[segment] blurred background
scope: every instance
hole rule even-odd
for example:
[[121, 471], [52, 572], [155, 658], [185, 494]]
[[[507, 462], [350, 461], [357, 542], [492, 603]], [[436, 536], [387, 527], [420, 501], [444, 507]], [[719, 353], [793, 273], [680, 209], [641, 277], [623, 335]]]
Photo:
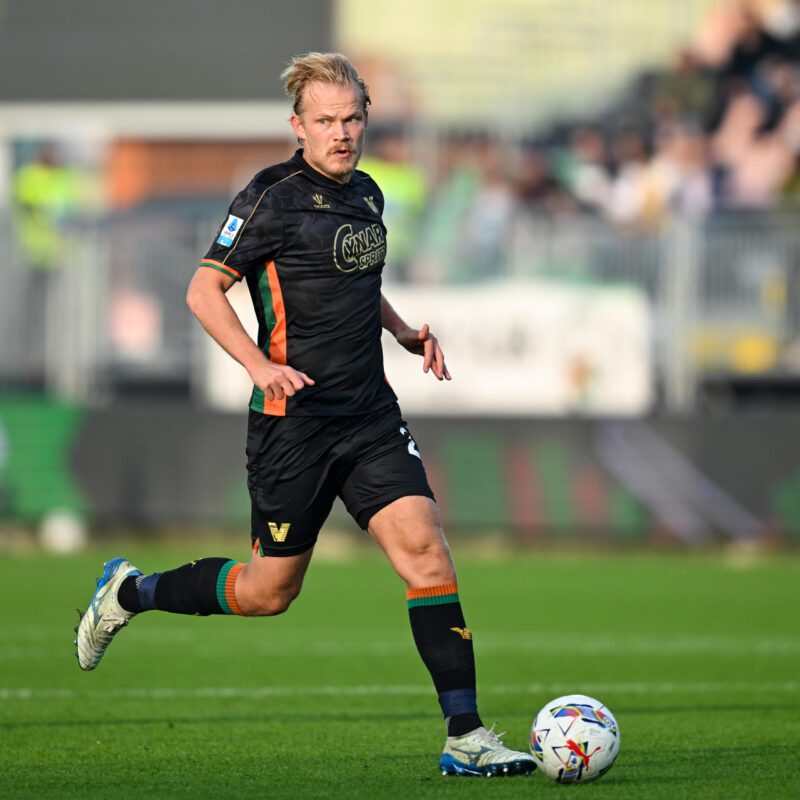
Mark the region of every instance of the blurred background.
[[[250, 520], [243, 459], [249, 379], [201, 330], [184, 304], [186, 287], [235, 193], [255, 172], [295, 151], [278, 75], [293, 54], [338, 49], [351, 58], [371, 88], [370, 132], [362, 165], [384, 189], [389, 233], [385, 293], [410, 324], [431, 323], [445, 349], [453, 381], [441, 386], [390, 341], [385, 368], [416, 434], [450, 534], [528, 542], [684, 545], [796, 545], [800, 537], [800, 3], [795, 0], [455, 0], [248, 2], [244, 0], [139, 0], [134, 5], [84, 0], [0, 0], [0, 546], [38, 537], [45, 547], [63, 551], [119, 530], [153, 536], [208, 529], [245, 535]], [[254, 326], [246, 290], [236, 286], [230, 297], [248, 327]], [[338, 507], [330, 526], [355, 535], [355, 526]]]

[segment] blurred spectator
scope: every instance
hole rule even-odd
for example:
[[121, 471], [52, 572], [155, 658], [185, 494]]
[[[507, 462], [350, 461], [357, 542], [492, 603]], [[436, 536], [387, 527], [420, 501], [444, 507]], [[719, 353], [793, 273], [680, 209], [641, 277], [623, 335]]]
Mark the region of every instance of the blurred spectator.
[[413, 268], [413, 281], [421, 283], [434, 282], [444, 279], [456, 280], [466, 278], [461, 260], [463, 224], [481, 187], [482, 176], [479, 163], [479, 143], [469, 137], [455, 136], [443, 144], [441, 154], [444, 161], [443, 174], [426, 210], [421, 226], [418, 251]]
[[83, 192], [82, 172], [64, 162], [55, 143], [44, 143], [33, 160], [21, 166], [12, 177], [12, 206], [14, 235], [24, 268], [6, 294], [6, 302], [13, 297], [13, 306], [5, 310], [6, 322], [12, 329], [23, 362], [20, 372], [26, 385], [36, 388], [44, 387], [46, 371], [46, 321], [51, 315], [49, 305], [54, 302], [54, 277], [65, 264], [66, 256], [62, 224], [81, 208]]
[[690, 48], [684, 47], [679, 50], [670, 68], [665, 71], [648, 76], [647, 85], [641, 90], [646, 93], [644, 107], [649, 119], [658, 122], [690, 118], [698, 121], [704, 126], [709, 123], [714, 112], [718, 78], [712, 71], [702, 66], [697, 56]]
[[494, 163], [485, 163], [480, 185], [476, 193], [470, 210], [463, 220], [460, 247], [463, 262], [473, 277], [481, 277], [489, 275], [496, 271], [498, 263], [502, 263], [507, 247], [514, 217], [515, 205], [514, 186], [499, 165]]
[[64, 163], [55, 144], [47, 143], [41, 147], [35, 159], [19, 168], [12, 179], [12, 206], [14, 210], [16, 235], [27, 265], [34, 269], [51, 269], [59, 267], [63, 254], [60, 239], [59, 225], [80, 207], [82, 194], [81, 173], [76, 169]]
[[[671, 64], [662, 70], [642, 74], [625, 94], [594, 119], [571, 125], [562, 123], [522, 148], [500, 148], [487, 137], [452, 139], [443, 143], [438, 154], [443, 167], [423, 216], [424, 222], [415, 260], [414, 277], [421, 280], [487, 274], [510, 255], [508, 241], [531, 242], [536, 220], [548, 221], [582, 213], [599, 216], [631, 231], [653, 230], [674, 217], [698, 220], [725, 208], [774, 208], [780, 203], [800, 203], [800, 0], [722, 0], [709, 15], [695, 40], [676, 50]], [[392, 183], [374, 162], [364, 162], [385, 188]]]
[[[506, 178], [515, 196], [515, 203], [519, 211], [551, 219], [571, 216], [579, 212], [579, 203], [563, 182], [557, 178], [546, 155], [540, 148], [528, 147], [521, 153], [520, 162], [513, 178]], [[568, 164], [563, 168], [568, 171], [572, 166]]]
[[780, 204], [785, 207], [797, 208], [800, 204], [800, 100], [796, 100], [787, 110], [782, 119], [779, 127], [779, 131], [787, 147], [793, 155], [794, 163], [791, 173], [780, 190]]
[[692, 49], [702, 65], [717, 70], [724, 68], [731, 60], [737, 44], [747, 28], [746, 2], [723, 0], [709, 14], [700, 29], [692, 45]]
[[800, 4], [795, 0], [764, 0], [760, 3], [761, 11], [761, 19], [764, 29], [777, 39], [783, 41], [791, 41], [800, 31]]
[[708, 147], [706, 138], [699, 126], [691, 121], [682, 121], [675, 125], [664, 157], [673, 171], [670, 192], [669, 206], [672, 211], [680, 216], [696, 219], [700, 218], [711, 211], [715, 202], [715, 180], [709, 165]]
[[389, 233], [387, 256], [388, 275], [395, 280], [408, 280], [408, 270], [417, 242], [421, 215], [425, 207], [428, 190], [425, 172], [411, 161], [406, 137], [402, 133], [392, 132], [375, 134], [371, 132], [369, 137], [371, 154], [362, 158], [359, 168], [370, 174], [382, 189], [385, 203], [383, 217]]
[[577, 200], [587, 209], [605, 214], [610, 207], [612, 188], [612, 181], [609, 169], [606, 143], [602, 134], [598, 129], [590, 127], [580, 127], [572, 134], [570, 142], [571, 159], [566, 169], [566, 180], [569, 188]]
[[122, 362], [146, 362], [152, 359], [162, 345], [163, 311], [156, 297], [136, 289], [130, 276], [124, 272], [115, 276], [111, 290], [108, 311], [108, 328], [110, 342], [113, 346], [116, 359]]
[[766, 58], [779, 55], [782, 51], [781, 43], [773, 36], [763, 28], [758, 10], [744, 3], [741, 12], [740, 25], [732, 49], [722, 67], [722, 75], [748, 78], [752, 76], [758, 65]]
[[708, 167], [706, 140], [698, 126], [690, 121], [678, 121], [674, 123], [662, 123], [655, 135], [654, 154], [648, 165], [643, 182], [645, 200], [640, 221], [649, 224], [657, 224], [660, 220], [676, 215], [683, 218], [700, 219], [711, 210], [714, 200], [712, 175]]
[[608, 208], [608, 213], [611, 219], [622, 224], [633, 224], [650, 216], [647, 170], [648, 153], [641, 133], [628, 127], [617, 134], [613, 147], [616, 172], [612, 182]]

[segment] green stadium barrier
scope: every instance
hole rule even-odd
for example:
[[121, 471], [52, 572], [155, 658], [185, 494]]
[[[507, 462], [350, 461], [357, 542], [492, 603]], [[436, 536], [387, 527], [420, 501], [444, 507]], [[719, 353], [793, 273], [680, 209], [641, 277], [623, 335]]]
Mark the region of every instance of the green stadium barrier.
[[35, 522], [54, 509], [64, 509], [81, 513], [90, 512], [90, 506], [80, 487], [70, 460], [74, 445], [82, 426], [84, 411], [78, 407], [38, 397], [21, 395], [0, 397], [0, 517], [25, 522]]
[[[800, 432], [795, 416], [731, 416], [632, 420], [495, 418], [422, 418], [410, 420], [448, 531], [470, 533], [500, 532], [524, 542], [565, 541], [584, 538], [633, 544], [666, 539], [698, 544], [723, 540], [800, 542]], [[223, 526], [241, 528], [250, 525], [245, 468], [246, 415], [210, 411], [179, 402], [131, 401], [101, 409], [86, 409], [38, 397], [0, 396], [0, 518], [33, 525], [54, 508], [83, 513], [94, 527]], [[355, 527], [338, 507], [331, 518], [334, 524]]]

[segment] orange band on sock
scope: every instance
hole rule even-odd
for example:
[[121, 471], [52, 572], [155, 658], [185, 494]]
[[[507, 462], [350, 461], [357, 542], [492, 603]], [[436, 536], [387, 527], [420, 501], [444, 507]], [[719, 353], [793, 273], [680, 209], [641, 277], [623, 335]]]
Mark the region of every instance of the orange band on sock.
[[225, 583], [225, 598], [232, 612], [237, 615], [243, 615], [243, 614], [237, 603], [235, 595], [235, 584], [239, 572], [245, 565], [242, 563], [238, 563], [231, 568], [227, 576]]
[[410, 600], [427, 597], [436, 597], [446, 595], [457, 594], [458, 590], [457, 583], [451, 583], [438, 586], [414, 589], [410, 589], [406, 591], [407, 600]]

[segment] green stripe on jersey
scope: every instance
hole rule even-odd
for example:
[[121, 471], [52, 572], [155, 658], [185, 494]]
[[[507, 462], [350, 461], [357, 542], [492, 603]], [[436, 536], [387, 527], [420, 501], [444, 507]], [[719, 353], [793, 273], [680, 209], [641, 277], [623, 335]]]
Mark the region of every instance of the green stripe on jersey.
[[258, 280], [259, 292], [261, 299], [264, 316], [265, 330], [266, 337], [261, 349], [266, 354], [268, 354], [271, 340], [271, 333], [277, 325], [277, 320], [274, 309], [272, 291], [269, 281], [268, 269], [265, 266], [260, 269]]
[[250, 407], [252, 410], [263, 414], [265, 407], [265, 394], [258, 386], [254, 386], [251, 398]]
[[[271, 334], [277, 324], [277, 318], [275, 314], [273, 303], [272, 290], [270, 286], [267, 268], [263, 266], [260, 270], [258, 278], [258, 285], [264, 319], [263, 333], [265, 337], [260, 346], [265, 355], [269, 356], [269, 352], [271, 340]], [[263, 390], [255, 386], [251, 397], [250, 408], [255, 411], [264, 414], [266, 400]]]
[[214, 269], [219, 271], [227, 275], [232, 278], [239, 283], [242, 279], [242, 276], [236, 272], [231, 269], [226, 268], [219, 264], [211, 263], [206, 261], [201, 263], [201, 267], [202, 266]]

